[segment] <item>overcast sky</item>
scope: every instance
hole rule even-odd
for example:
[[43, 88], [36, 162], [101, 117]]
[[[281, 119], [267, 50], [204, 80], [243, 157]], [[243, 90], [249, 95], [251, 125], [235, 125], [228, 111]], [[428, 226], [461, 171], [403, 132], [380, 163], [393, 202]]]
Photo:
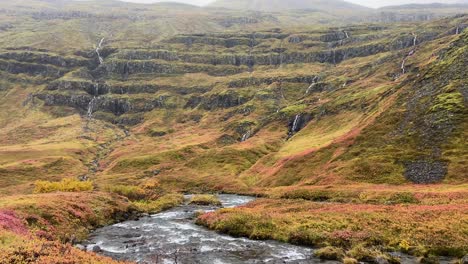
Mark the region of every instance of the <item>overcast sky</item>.
[[[461, 2], [468, 3], [468, 0], [347, 0], [351, 2], [371, 7], [378, 7], [390, 5], [395, 5], [413, 3], [432, 3], [436, 2], [445, 3], [457, 3]], [[187, 3], [197, 5], [204, 5], [214, 1], [215, 0], [172, 0], [174, 1]], [[148, 3], [161, 2], [161, 0], [120, 0], [122, 1], [133, 2], [144, 3]]]

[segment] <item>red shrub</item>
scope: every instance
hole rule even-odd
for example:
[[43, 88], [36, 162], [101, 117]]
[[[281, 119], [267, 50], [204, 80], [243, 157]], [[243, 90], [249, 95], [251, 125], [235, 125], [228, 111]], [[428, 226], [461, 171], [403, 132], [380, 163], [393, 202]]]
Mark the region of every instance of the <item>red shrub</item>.
[[24, 224], [24, 223], [21, 219], [17, 217], [14, 211], [10, 210], [0, 210], [0, 229], [2, 229], [13, 232], [18, 234], [22, 234], [24, 235], [28, 233], [28, 231]]

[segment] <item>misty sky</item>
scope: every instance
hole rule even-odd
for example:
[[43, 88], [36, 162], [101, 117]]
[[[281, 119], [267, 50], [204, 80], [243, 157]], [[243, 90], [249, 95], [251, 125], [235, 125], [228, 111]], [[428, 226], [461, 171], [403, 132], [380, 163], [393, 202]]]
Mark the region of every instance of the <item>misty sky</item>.
[[[347, 0], [351, 2], [371, 7], [378, 7], [390, 5], [395, 5], [413, 3], [432, 3], [436, 2], [445, 3], [452, 3], [467, 2], [467, 0]], [[198, 5], [204, 5], [214, 1], [215, 0], [171, 0], [174, 1], [181, 2]], [[161, 2], [161, 0], [120, 0], [122, 1], [142, 3], [148, 3]]]

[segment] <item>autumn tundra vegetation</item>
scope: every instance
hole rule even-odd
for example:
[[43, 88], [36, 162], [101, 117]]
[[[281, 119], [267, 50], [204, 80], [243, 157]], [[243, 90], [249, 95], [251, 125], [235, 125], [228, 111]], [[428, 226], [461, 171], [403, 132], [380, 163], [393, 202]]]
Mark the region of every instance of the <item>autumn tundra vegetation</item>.
[[254, 7], [245, 1], [218, 2], [204, 8], [171, 3], [142, 5], [109, 1], [57, 1], [25, 0], [0, 3], [0, 128], [0, 263], [121, 263], [75, 246], [97, 228], [159, 212], [184, 204], [222, 208], [218, 193], [250, 195], [258, 198], [246, 205], [197, 214], [196, 224], [221, 233], [258, 240], [273, 240], [311, 247], [318, 258], [346, 263], [401, 263], [394, 251], [417, 257], [421, 263], [439, 263], [441, 257], [455, 263], [468, 264], [468, 117], [467, 113], [468, 75], [468, 17], [466, 4], [395, 7], [373, 10], [355, 5], [339, 8], [339, 1], [311, 6], [281, 6], [271, 9], [268, 1], [264, 0]]

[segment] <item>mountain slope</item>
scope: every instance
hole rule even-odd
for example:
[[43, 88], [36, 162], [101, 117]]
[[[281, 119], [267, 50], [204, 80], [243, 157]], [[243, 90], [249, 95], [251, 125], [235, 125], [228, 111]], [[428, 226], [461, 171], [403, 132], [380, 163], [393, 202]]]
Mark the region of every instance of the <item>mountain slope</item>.
[[[468, 253], [466, 231], [468, 204], [467, 144], [468, 14], [435, 20], [427, 19], [457, 13], [461, 10], [433, 8], [429, 15], [420, 9], [367, 12], [312, 10], [308, 9], [267, 12], [195, 7], [171, 4], [142, 5], [102, 1], [21, 0], [0, 2], [0, 207], [0, 258], [9, 261], [52, 263], [65, 262], [117, 263], [61, 243], [86, 238], [88, 233], [99, 226], [134, 217], [136, 212], [152, 213], [183, 203], [183, 195], [174, 193], [243, 193], [266, 197], [245, 206], [201, 215], [197, 223], [222, 232], [257, 239], [272, 239], [315, 247], [327, 247], [316, 252], [338, 252], [334, 258], [346, 257], [347, 262], [406, 263], [409, 258], [395, 259], [394, 250], [422, 257], [421, 263], [437, 263], [437, 255], [461, 258]], [[121, 247], [124, 257], [131, 257], [127, 247]], [[204, 252], [190, 245], [190, 252]]]
[[[5, 82], [3, 106], [17, 108], [16, 116], [25, 116], [17, 123], [12, 115], [4, 115], [2, 134], [4, 145], [1, 150], [5, 155], [1, 164], [5, 190], [12, 191], [8, 186], [19, 186], [26, 191], [32, 177], [88, 176], [103, 185], [122, 182], [138, 185], [154, 177], [167, 188], [239, 190], [254, 186], [264, 187], [303, 184], [322, 184], [352, 182], [388, 183], [431, 182], [410, 177], [405, 171], [438, 171], [438, 182], [444, 178], [449, 182], [464, 182], [463, 177], [451, 177], [460, 169], [459, 165], [447, 163], [444, 155], [420, 157], [410, 156], [405, 160], [367, 154], [378, 148], [364, 138], [362, 143], [359, 136], [368, 126], [385, 123], [376, 121], [380, 114], [394, 108], [398, 96], [394, 91], [409, 82], [434, 58], [434, 51], [441, 50], [461, 36], [468, 23], [465, 15], [435, 22], [378, 26], [364, 25], [299, 31], [281, 30], [224, 33], [180, 34], [163, 38], [154, 45], [136, 48], [138, 40], [126, 41], [118, 34], [96, 37], [87, 50], [74, 45], [58, 52], [49, 50], [6, 47], [0, 54], [0, 64]], [[21, 153], [19, 160], [8, 158], [12, 150]], [[428, 166], [428, 157], [433, 161], [443, 162], [443, 166]], [[404, 150], [396, 142], [388, 151]], [[369, 171], [380, 171], [375, 177], [366, 177]], [[32, 129], [43, 122], [39, 134]], [[14, 139], [20, 132], [24, 141]], [[410, 136], [402, 136], [402, 143]], [[445, 150], [441, 142], [437, 148]], [[359, 152], [360, 146], [369, 146]], [[423, 111], [413, 119], [422, 117]]]

